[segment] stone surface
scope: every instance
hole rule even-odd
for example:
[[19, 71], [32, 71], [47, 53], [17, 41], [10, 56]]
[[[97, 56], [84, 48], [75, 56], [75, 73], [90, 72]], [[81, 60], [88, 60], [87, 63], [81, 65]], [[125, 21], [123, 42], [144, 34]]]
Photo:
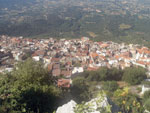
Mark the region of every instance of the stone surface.
[[[99, 111], [97, 111], [97, 108], [101, 107], [99, 108], [104, 108], [109, 105], [111, 105], [111, 112], [114, 113], [118, 112], [118, 107], [111, 102], [113, 101], [109, 100], [105, 95], [102, 99], [101, 97], [95, 98], [93, 99], [88, 102], [85, 103], [85, 105], [89, 105], [89, 108], [94, 110], [91, 112], [87, 112], [87, 110], [85, 110], [85, 113], [102, 113]], [[76, 106], [77, 105], [75, 101], [71, 100], [71, 101], [66, 104], [65, 104], [57, 109], [56, 113], [75, 113], [74, 110], [74, 109]]]
[[57, 109], [56, 113], [74, 113], [74, 107], [76, 106], [76, 102], [72, 100], [71, 101], [66, 104], [65, 104]]

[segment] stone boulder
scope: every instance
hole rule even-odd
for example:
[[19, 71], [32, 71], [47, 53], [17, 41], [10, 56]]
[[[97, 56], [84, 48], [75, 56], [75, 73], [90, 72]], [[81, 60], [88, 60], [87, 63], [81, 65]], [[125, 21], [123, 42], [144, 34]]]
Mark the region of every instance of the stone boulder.
[[[105, 96], [100, 96], [97, 98], [95, 98], [85, 103], [84, 102], [84, 106], [88, 106], [88, 108], [86, 109], [84, 109], [84, 113], [102, 113], [101, 109], [102, 110], [108, 107], [109, 105], [110, 107], [110, 109], [111, 113], [117, 113], [118, 111], [118, 107], [109, 99]], [[75, 101], [71, 100], [71, 101], [66, 104], [65, 104], [57, 109], [56, 113], [75, 113], [74, 110], [78, 105], [77, 105]], [[89, 112], [89, 109], [91, 109], [93, 110]]]
[[56, 112], [57, 113], [74, 113], [74, 107], [76, 106], [76, 102], [72, 100], [66, 104], [62, 105], [64, 106], [58, 107], [58, 108]]

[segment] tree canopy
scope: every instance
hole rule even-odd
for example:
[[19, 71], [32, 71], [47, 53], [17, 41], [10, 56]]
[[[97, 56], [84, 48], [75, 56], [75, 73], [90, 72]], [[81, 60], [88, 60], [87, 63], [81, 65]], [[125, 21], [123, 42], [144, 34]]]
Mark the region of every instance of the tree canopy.
[[140, 67], [133, 67], [131, 68], [127, 68], [124, 70], [123, 79], [125, 81], [132, 85], [140, 84], [143, 80], [147, 78], [146, 74], [146, 70], [144, 68]]
[[82, 77], [78, 77], [73, 80], [73, 85], [71, 89], [71, 94], [72, 94], [74, 99], [78, 102], [84, 101], [90, 99], [89, 85], [87, 81]]
[[24, 62], [21, 62], [17, 64], [13, 72], [2, 76], [0, 76], [1, 81], [0, 82], [0, 102], [1, 108], [0, 106], [0, 111], [4, 113], [23, 113], [21, 112], [30, 113], [41, 113], [52, 112], [56, 103], [56, 100], [59, 96], [61, 92], [58, 88], [56, 88], [53, 82], [53, 78], [51, 77], [46, 69], [44, 69], [42, 63], [33, 61], [34, 60], [28, 59]]

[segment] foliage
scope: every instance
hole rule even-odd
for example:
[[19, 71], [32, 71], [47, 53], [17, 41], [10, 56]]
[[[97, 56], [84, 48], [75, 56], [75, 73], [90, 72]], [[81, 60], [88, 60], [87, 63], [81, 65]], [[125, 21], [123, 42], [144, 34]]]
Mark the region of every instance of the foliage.
[[142, 81], [147, 78], [146, 74], [146, 70], [144, 68], [140, 67], [135, 67], [131, 68], [127, 68], [124, 70], [123, 79], [125, 81], [132, 85], [140, 84], [141, 82]]
[[96, 82], [101, 81], [105, 79], [105, 72], [104, 71], [106, 70], [102, 70], [103, 72], [102, 73], [98, 73], [98, 71], [90, 71], [88, 76], [87, 79], [89, 81], [98, 81]]
[[78, 77], [73, 80], [73, 85], [71, 89], [71, 93], [77, 102], [86, 101], [84, 100], [89, 100], [91, 96], [91, 93], [89, 91], [89, 85], [86, 80], [82, 77]]
[[150, 97], [144, 104], [145, 109], [149, 111], [150, 113]]
[[128, 92], [128, 88], [124, 88], [123, 90], [119, 89], [115, 91], [114, 96], [114, 100], [119, 107], [120, 107], [120, 111], [124, 113], [143, 113], [144, 109], [141, 101], [136, 95], [131, 94]]
[[77, 62], [79, 63], [75, 63], [74, 66], [75, 67], [81, 67], [81, 63]]
[[[92, 101], [85, 103], [86, 102], [82, 102], [81, 104], [76, 105], [75, 109], [75, 113], [87, 113], [97, 111], [104, 113], [111, 113], [111, 105], [107, 104], [109, 105], [103, 106], [101, 103], [105, 100], [106, 96], [105, 93], [102, 91], [101, 93], [100, 91], [97, 97], [97, 98], [94, 99], [94, 101], [90, 100]], [[94, 104], [95, 102], [97, 107], [95, 109], [95, 104]]]
[[108, 75], [107, 80], [111, 80], [120, 81], [122, 78], [123, 74], [123, 70], [119, 69], [113, 67], [113, 68], [108, 69]]
[[113, 68], [109, 69], [106, 67], [102, 67], [97, 70], [95, 71], [87, 71], [80, 74], [78, 75], [81, 76], [82, 76], [89, 81], [95, 81], [99, 82], [102, 81], [108, 80], [112, 81], [110, 80], [118, 81], [122, 79], [123, 71], [116, 68]]
[[42, 113], [51, 112], [54, 108], [55, 103], [56, 105], [56, 101], [60, 94], [60, 90], [53, 85], [53, 80], [49, 75], [45, 68], [44, 70], [42, 63], [33, 61], [31, 59], [27, 59], [25, 62], [21, 62], [16, 65], [16, 69], [11, 73], [3, 76], [1, 76], [0, 87], [0, 101], [1, 107], [0, 109], [4, 111], [2, 112], [13, 113], [11, 112], [19, 113], [24, 112]]
[[118, 84], [115, 81], [121, 80], [123, 72], [123, 71], [116, 68], [109, 69], [106, 67], [101, 67], [101, 68], [95, 71], [86, 71], [82, 73], [79, 73], [73, 80], [73, 85], [71, 89], [71, 93], [75, 100], [80, 103], [80, 102], [89, 100], [90, 98], [91, 100], [91, 97], [95, 96], [96, 92], [97, 94], [98, 88], [99, 87], [103, 86], [102, 85], [102, 81], [107, 81], [108, 79], [108, 82], [104, 82], [104, 86], [103, 88], [108, 91], [114, 91], [118, 88]]
[[[150, 22], [149, 18], [150, 17], [146, 18], [140, 15], [144, 14], [149, 15], [149, 11], [145, 8], [140, 8], [139, 13], [133, 15], [133, 10], [127, 11], [123, 14], [121, 12], [117, 15], [113, 14], [118, 10], [118, 4], [121, 9], [127, 7], [131, 6], [122, 5], [121, 1], [119, 1], [115, 4], [108, 2], [96, 0], [93, 1], [89, 0], [88, 1], [84, 0], [80, 1], [80, 0], [76, 1], [72, 0], [66, 4], [65, 0], [61, 1], [57, 0], [56, 1], [50, 0], [51, 1], [43, 0], [29, 0], [31, 1], [25, 0], [1, 0], [0, 3], [1, 10], [0, 11], [1, 18], [0, 19], [0, 35], [20, 36], [36, 38], [42, 37], [49, 38], [47, 37], [64, 38], [78, 38], [82, 36], [86, 36], [90, 37], [94, 40], [100, 41], [104, 41], [112, 40], [117, 42], [138, 43], [148, 45], [150, 44], [149, 34], [150, 28]], [[88, 11], [83, 10], [86, 6], [91, 7], [93, 11]], [[97, 14], [96, 9], [103, 11]], [[80, 2], [85, 5], [79, 5]], [[107, 13], [112, 11], [112, 14]], [[112, 5], [114, 6], [112, 10]]]
[[150, 97], [150, 91], [146, 91], [143, 96], [143, 102], [147, 101]]
[[118, 89], [119, 86], [118, 85], [116, 81], [105, 81], [107, 82], [103, 82], [103, 89], [108, 91], [112, 92]]
[[[80, 73], [77, 77], [73, 79], [73, 86], [75, 83], [76, 88], [73, 87], [72, 92], [75, 88], [76, 93], [75, 97], [79, 97], [79, 99], [81, 95], [84, 95], [84, 99], [82, 99], [82, 101], [86, 101], [90, 99], [90, 98], [94, 96], [93, 94], [97, 92], [97, 89], [95, 89], [99, 86], [102, 86], [102, 90], [103, 88], [106, 92], [108, 96], [112, 97], [116, 104], [120, 107], [120, 111], [124, 113], [142, 113], [144, 109], [142, 103], [141, 99], [137, 96], [129, 93], [128, 90], [128, 88], [120, 89], [118, 87], [117, 81], [121, 80], [122, 79], [131, 84], [131, 85], [138, 84], [144, 79], [146, 78], [146, 70], [140, 67], [136, 67], [126, 68], [125, 70], [121, 70], [114, 68], [109, 69], [105, 67], [101, 67], [101, 68], [95, 71], [86, 71], [82, 73]], [[80, 107], [84, 108], [82, 103]], [[114, 95], [111, 93], [114, 92]], [[82, 108], [81, 110], [83, 110]]]
[[150, 86], [150, 81], [142, 81], [142, 84]]

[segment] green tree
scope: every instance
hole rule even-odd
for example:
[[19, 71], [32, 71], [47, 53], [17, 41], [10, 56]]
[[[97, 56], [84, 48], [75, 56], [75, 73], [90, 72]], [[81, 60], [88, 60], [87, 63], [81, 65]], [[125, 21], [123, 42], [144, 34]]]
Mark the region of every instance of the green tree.
[[98, 81], [112, 80], [118, 81], [122, 79], [123, 73], [123, 71], [116, 68], [113, 68], [109, 69], [106, 67], [102, 67], [97, 70], [95, 71], [90, 71], [86, 72], [86, 76], [87, 80], [91, 81], [95, 81], [100, 82]]
[[109, 80], [113, 80], [118, 81], [122, 79], [123, 71], [120, 69], [114, 68], [110, 68], [112, 69], [108, 69], [108, 74], [106, 75], [108, 75], [107, 79]]
[[89, 100], [91, 96], [91, 93], [89, 91], [89, 85], [85, 78], [83, 77], [76, 77], [73, 81], [73, 86], [71, 88], [71, 93], [73, 97], [76, 101], [80, 103], [80, 102]]
[[122, 79], [132, 85], [140, 84], [143, 80], [147, 78], [146, 74], [146, 70], [144, 68], [140, 67], [131, 67], [133, 68], [129, 67], [131, 68], [126, 68], [124, 71], [124, 73]]
[[98, 72], [100, 77], [101, 77], [101, 81], [107, 80], [108, 75], [107, 77], [108, 72], [108, 68], [106, 67], [102, 67], [98, 70], [96, 71]]
[[88, 74], [87, 80], [90, 81], [95, 81], [99, 82], [102, 81], [107, 80], [108, 75], [107, 77], [108, 72], [108, 68], [106, 67], [102, 67], [97, 70], [95, 71], [89, 71]]
[[101, 78], [100, 74], [96, 71], [89, 71], [87, 80], [90, 81], [101, 81]]
[[26, 113], [30, 112], [31, 113], [41, 113], [52, 112], [55, 107], [56, 101], [59, 96], [61, 92], [60, 90], [53, 85], [53, 79], [49, 74], [47, 70], [43, 68], [43, 64], [39, 62], [36, 62], [30, 59], [28, 59], [24, 62], [21, 62], [17, 64], [13, 72], [9, 74], [2, 76], [1, 75], [0, 88], [0, 102], [1, 106], [0, 110], [3, 110], [3, 112], [12, 113], [12, 112], [19, 113], [25, 112]]

